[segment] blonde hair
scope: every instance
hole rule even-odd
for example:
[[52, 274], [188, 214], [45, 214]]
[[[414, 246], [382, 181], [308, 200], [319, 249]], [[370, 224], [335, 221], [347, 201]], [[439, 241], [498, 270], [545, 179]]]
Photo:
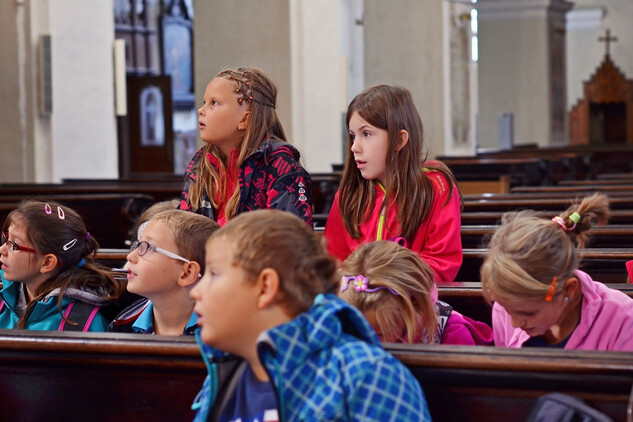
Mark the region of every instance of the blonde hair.
[[[555, 294], [561, 289], [565, 280], [573, 275], [573, 271], [579, 267], [580, 258], [576, 248], [584, 248], [588, 241], [587, 231], [597, 223], [605, 223], [609, 215], [608, 198], [602, 194], [594, 194], [573, 205], [559, 215], [559, 222], [538, 217], [534, 211], [524, 211], [507, 213], [502, 216], [502, 223], [490, 240], [488, 253], [481, 268], [481, 279], [484, 296], [490, 303], [498, 298], [511, 299], [544, 299], [551, 285], [555, 285]], [[555, 276], [560, 283], [552, 283]]]
[[150, 222], [161, 222], [170, 229], [175, 244], [177, 248], [177, 253], [188, 260], [197, 262], [200, 266], [200, 273], [204, 274], [205, 268], [205, 244], [207, 240], [214, 232], [220, 228], [218, 223], [204, 216], [190, 212], [181, 210], [168, 210], [159, 212], [149, 219]]
[[[257, 68], [238, 68], [223, 70], [217, 74], [215, 78], [225, 78], [234, 84], [236, 101], [241, 105], [245, 102], [249, 104], [249, 115], [243, 139], [240, 146], [240, 151], [237, 164], [238, 169], [246, 158], [253, 154], [267, 138], [272, 137], [287, 143], [286, 135], [276, 112], [277, 89], [270, 77]], [[208, 143], [204, 148], [196, 169], [197, 179], [191, 181], [188, 200], [194, 209], [200, 208], [205, 190], [214, 208], [218, 208], [220, 199], [225, 197], [227, 187], [226, 180], [222, 176], [226, 171], [225, 160], [227, 159], [217, 147]], [[239, 183], [225, 206], [225, 213], [227, 220], [233, 218], [237, 213], [240, 197]], [[214, 155], [220, 164], [220, 170], [212, 165], [207, 158], [208, 154]]]
[[264, 209], [242, 213], [215, 232], [211, 239], [222, 237], [227, 239], [232, 252], [232, 263], [245, 271], [249, 278], [254, 281], [265, 268], [275, 269], [280, 279], [280, 292], [279, 303], [293, 317], [309, 309], [317, 295], [321, 293], [336, 293], [338, 286], [336, 278], [336, 261], [326, 251], [322, 235], [317, 234], [300, 218], [286, 211], [270, 209]]
[[[402, 326], [406, 327], [406, 340], [412, 344], [422, 331], [426, 333], [432, 343], [436, 334], [437, 317], [430, 294], [434, 284], [434, 275], [431, 269], [417, 254], [395, 242], [389, 241], [378, 241], [360, 245], [344, 262], [341, 269], [342, 276], [362, 275], [368, 278], [370, 287], [374, 288], [382, 286], [387, 288], [370, 293], [355, 291], [351, 285], [339, 296], [362, 312], [375, 310], [378, 324], [386, 342], [394, 342], [402, 337]], [[393, 294], [389, 289], [398, 294]]]

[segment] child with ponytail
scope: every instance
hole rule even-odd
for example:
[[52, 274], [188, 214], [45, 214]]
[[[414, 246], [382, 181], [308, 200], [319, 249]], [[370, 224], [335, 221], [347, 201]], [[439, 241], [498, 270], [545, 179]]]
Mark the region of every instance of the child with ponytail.
[[102, 313], [102, 307], [115, 302], [123, 292], [125, 288], [123, 283], [114, 279], [107, 268], [95, 262], [96, 251], [99, 247], [98, 243], [87, 231], [83, 220], [74, 210], [54, 202], [25, 201], [9, 214], [2, 227], [0, 253], [2, 286], [0, 302], [0, 328], [15, 328], [39, 330], [80, 331], [106, 331], [109, 322]]
[[581, 254], [577, 249], [584, 247], [588, 240], [587, 231], [598, 222], [606, 222], [609, 212], [607, 197], [602, 194], [594, 194], [573, 205], [564, 212], [550, 220], [537, 217], [533, 211], [523, 211], [504, 214], [501, 224], [490, 241], [489, 250], [481, 269], [482, 290], [487, 300], [494, 303], [492, 318], [495, 346], [517, 348], [530, 346], [575, 349], [633, 351], [633, 300], [623, 293], [607, 287], [579, 269]]

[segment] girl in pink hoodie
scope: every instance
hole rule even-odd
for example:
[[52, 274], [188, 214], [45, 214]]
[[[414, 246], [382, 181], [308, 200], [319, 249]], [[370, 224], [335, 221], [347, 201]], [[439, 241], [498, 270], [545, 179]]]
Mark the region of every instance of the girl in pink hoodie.
[[378, 241], [362, 245], [353, 252], [342, 265], [340, 296], [363, 313], [381, 341], [401, 343], [435, 343], [465, 345], [487, 345], [492, 343], [492, 330], [487, 324], [473, 320], [461, 314], [447, 304], [436, 299], [433, 270], [414, 252], [395, 242], [387, 241]]
[[587, 232], [597, 221], [604, 222], [608, 217], [608, 200], [603, 194], [595, 194], [582, 200], [551, 220], [539, 218], [531, 210], [505, 214], [490, 243], [488, 254], [480, 270], [483, 292], [487, 300], [494, 302], [492, 320], [496, 346], [516, 348], [532, 346], [595, 350], [633, 351], [633, 300], [620, 291], [608, 288], [602, 283], [592, 280], [589, 275], [579, 270], [580, 256], [576, 248], [583, 248], [587, 240]]

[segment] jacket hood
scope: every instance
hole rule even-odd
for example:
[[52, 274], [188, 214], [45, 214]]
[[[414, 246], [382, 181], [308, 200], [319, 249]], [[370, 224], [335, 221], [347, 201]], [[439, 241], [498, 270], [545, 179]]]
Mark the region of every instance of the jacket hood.
[[355, 308], [351, 306], [333, 294], [319, 294], [315, 299], [312, 307], [291, 321], [287, 323], [262, 333], [258, 339], [258, 349], [260, 354], [268, 352], [274, 354], [280, 365], [291, 372], [299, 363], [306, 361], [309, 355], [317, 354], [323, 350], [333, 348], [343, 334], [355, 337], [362, 341], [382, 348], [377, 336], [363, 315]]

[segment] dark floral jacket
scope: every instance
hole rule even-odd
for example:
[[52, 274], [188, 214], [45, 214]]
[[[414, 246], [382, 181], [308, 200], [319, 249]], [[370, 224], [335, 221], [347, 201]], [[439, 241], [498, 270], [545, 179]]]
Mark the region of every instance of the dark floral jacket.
[[[310, 175], [299, 163], [300, 154], [294, 147], [287, 143], [267, 138], [262, 144], [259, 149], [245, 159], [238, 171], [238, 181], [240, 189], [240, 201], [237, 214], [258, 209], [278, 209], [290, 212], [305, 220], [307, 224], [312, 225], [312, 184]], [[203, 147], [195, 153], [185, 172], [185, 180], [179, 208], [201, 214], [215, 220], [215, 211], [209, 199], [208, 192], [205, 192], [200, 208], [194, 210], [188, 200], [189, 190], [191, 181], [196, 179], [196, 170], [199, 162], [203, 155]]]

